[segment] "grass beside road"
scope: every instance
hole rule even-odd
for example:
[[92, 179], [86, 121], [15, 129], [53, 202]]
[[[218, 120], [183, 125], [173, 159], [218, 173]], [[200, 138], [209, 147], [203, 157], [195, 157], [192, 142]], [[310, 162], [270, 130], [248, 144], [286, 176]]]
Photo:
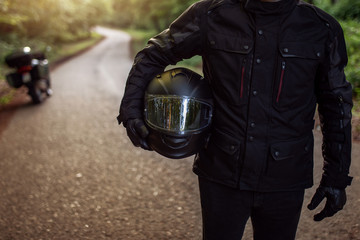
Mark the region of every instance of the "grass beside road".
[[76, 55], [93, 46], [103, 38], [102, 36], [94, 32], [93, 31], [90, 37], [86, 39], [68, 43], [64, 44], [60, 46], [55, 49], [54, 54], [49, 54], [49, 59], [50, 65], [55, 64], [62, 61], [62, 60]]
[[145, 47], [149, 39], [157, 34], [156, 31], [152, 30], [146, 30], [128, 29], [120, 29], [128, 33], [131, 37], [131, 44], [130, 49], [132, 57], [135, 57], [136, 53]]
[[[93, 46], [103, 38], [102, 36], [94, 32], [88, 38], [85, 39], [67, 43], [62, 44], [52, 48], [46, 55], [49, 61], [50, 67], [52, 67], [67, 59], [68, 59], [84, 51]], [[14, 71], [14, 69], [9, 69], [1, 59], [0, 74], [0, 110], [5, 105], [11, 102], [17, 90], [9, 87], [5, 80], [5, 74], [10, 71]]]

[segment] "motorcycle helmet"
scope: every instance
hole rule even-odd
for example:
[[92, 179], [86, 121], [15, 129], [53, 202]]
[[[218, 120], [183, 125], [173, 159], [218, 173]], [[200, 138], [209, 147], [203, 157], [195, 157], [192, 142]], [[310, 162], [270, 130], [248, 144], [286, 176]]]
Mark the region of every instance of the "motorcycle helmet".
[[145, 123], [149, 129], [148, 144], [153, 150], [166, 157], [176, 159], [188, 157], [198, 152], [200, 148], [204, 145], [207, 139], [213, 111], [212, 93], [207, 80], [198, 74], [186, 68], [174, 68], [156, 76], [148, 85], [145, 94], [145, 108], [144, 113]]

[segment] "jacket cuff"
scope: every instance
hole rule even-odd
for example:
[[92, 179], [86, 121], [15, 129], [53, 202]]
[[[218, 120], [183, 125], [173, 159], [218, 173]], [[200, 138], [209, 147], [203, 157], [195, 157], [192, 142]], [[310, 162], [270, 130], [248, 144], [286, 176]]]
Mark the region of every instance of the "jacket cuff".
[[334, 178], [331, 177], [324, 173], [321, 180], [320, 184], [321, 186], [332, 187], [340, 189], [344, 189], [348, 186], [350, 186], [352, 181], [353, 177], [349, 176], [341, 176]]

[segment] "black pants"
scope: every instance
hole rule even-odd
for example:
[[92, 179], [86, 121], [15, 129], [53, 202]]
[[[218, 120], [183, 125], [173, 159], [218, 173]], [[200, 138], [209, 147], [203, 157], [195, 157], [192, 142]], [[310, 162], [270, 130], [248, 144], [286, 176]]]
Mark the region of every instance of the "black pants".
[[203, 222], [203, 240], [241, 240], [246, 223], [250, 217], [251, 219], [253, 228], [254, 240], [294, 240], [299, 220], [304, 197], [304, 190], [284, 192], [261, 192], [243, 191], [212, 182], [199, 177], [199, 182]]

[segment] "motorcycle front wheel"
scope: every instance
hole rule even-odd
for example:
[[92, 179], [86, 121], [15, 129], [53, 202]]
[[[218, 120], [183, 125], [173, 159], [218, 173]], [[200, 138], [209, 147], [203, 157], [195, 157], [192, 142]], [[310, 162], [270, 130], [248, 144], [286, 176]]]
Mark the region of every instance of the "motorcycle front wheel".
[[38, 104], [42, 102], [43, 102], [45, 97], [44, 97], [41, 89], [34, 87], [30, 88], [29, 89], [28, 94], [29, 94], [33, 102], [33, 103]]
[[34, 104], [38, 104], [43, 102], [45, 100], [47, 92], [46, 93], [47, 85], [46, 81], [42, 80], [40, 80], [33, 84], [33, 85], [28, 87], [28, 93], [30, 96]]

